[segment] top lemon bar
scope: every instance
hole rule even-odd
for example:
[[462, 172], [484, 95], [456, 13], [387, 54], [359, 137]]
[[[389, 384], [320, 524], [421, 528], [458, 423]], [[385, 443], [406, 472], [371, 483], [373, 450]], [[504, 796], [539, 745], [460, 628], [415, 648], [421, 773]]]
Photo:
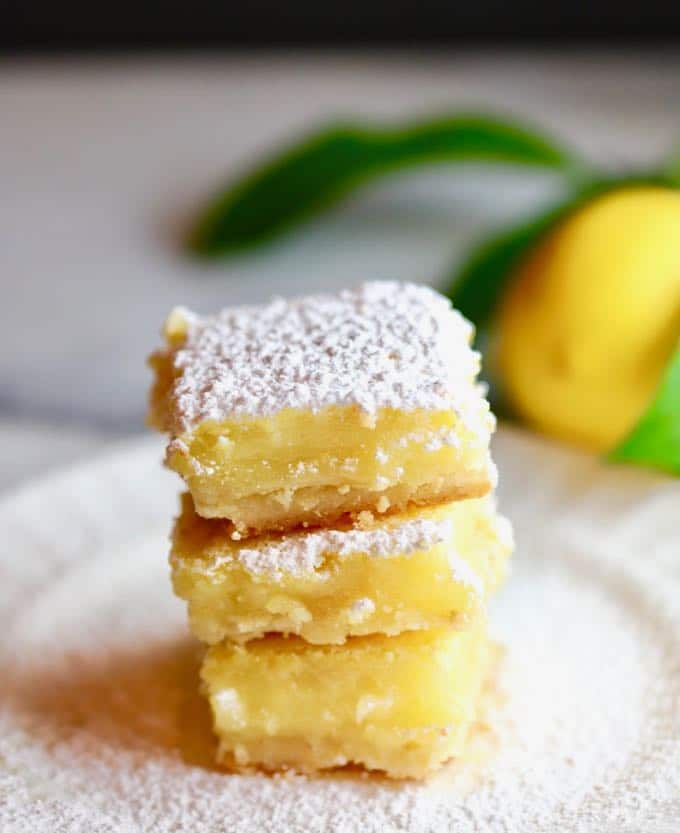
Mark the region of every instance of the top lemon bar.
[[170, 434], [166, 463], [184, 478], [200, 516], [229, 518], [239, 535], [329, 523], [349, 513], [400, 511], [409, 504], [425, 505], [484, 495], [495, 485], [495, 470], [488, 453], [494, 419], [477, 379], [480, 355], [471, 349], [472, 325], [433, 289], [408, 283], [373, 282], [333, 295], [314, 295], [293, 300], [276, 299], [265, 305], [228, 308], [213, 316], [201, 317], [181, 308], [172, 311], [164, 327], [166, 345], [149, 358], [155, 374], [148, 421], [155, 427]]

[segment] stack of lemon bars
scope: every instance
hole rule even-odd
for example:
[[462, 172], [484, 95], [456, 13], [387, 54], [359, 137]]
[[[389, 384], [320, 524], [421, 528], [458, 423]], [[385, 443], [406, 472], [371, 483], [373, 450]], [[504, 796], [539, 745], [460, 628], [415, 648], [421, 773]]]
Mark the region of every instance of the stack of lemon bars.
[[183, 477], [187, 487], [172, 536], [171, 566], [174, 591], [187, 602], [192, 632], [209, 646], [201, 669], [202, 684], [212, 709], [220, 762], [232, 768], [290, 769], [306, 773], [353, 763], [397, 777], [423, 777], [460, 753], [476, 713], [491, 654], [486, 625], [486, 599], [502, 580], [513, 542], [509, 525], [496, 511], [493, 493], [496, 477], [488, 446], [495, 422], [477, 378], [480, 356], [471, 349], [472, 327], [443, 297], [425, 286], [375, 281], [343, 292], [227, 309], [210, 318], [175, 309], [165, 324], [166, 346], [150, 357], [156, 377], [151, 396], [150, 423], [170, 435], [166, 463]]

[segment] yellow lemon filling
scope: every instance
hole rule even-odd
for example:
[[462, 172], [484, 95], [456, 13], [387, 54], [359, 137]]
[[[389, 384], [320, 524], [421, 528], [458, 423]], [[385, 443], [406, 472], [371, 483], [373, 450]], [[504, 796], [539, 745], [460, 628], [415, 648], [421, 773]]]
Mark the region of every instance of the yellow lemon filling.
[[171, 443], [167, 457], [168, 466], [182, 475], [193, 497], [197, 512], [204, 517], [228, 518], [242, 531], [291, 528], [303, 523], [330, 523], [344, 514], [370, 510], [381, 513], [400, 510], [411, 502], [425, 505], [458, 498], [482, 496], [495, 484], [495, 472], [489, 456], [488, 445], [493, 423], [486, 402], [479, 400], [479, 412], [474, 416], [486, 424], [482, 438], [452, 412], [402, 412], [384, 409], [370, 423], [358, 409], [332, 407], [318, 413], [289, 410], [268, 418], [207, 423]]
[[241, 646], [225, 643], [209, 648], [201, 674], [214, 716], [214, 725], [219, 741], [219, 760], [232, 768], [255, 766], [270, 770], [290, 768], [304, 773], [354, 763], [397, 777], [423, 778], [447, 760], [460, 754], [470, 727], [475, 718], [479, 693], [487, 671], [488, 641], [483, 622], [467, 630], [440, 629], [406, 633], [392, 637], [375, 636], [354, 638], [342, 646], [312, 646], [296, 638], [270, 637]]

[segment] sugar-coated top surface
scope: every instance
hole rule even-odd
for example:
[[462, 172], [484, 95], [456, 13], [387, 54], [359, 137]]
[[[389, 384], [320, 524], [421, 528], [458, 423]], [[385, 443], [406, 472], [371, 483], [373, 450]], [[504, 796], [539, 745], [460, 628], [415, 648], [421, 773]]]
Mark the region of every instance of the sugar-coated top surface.
[[[277, 581], [287, 576], [305, 576], [323, 567], [328, 556], [341, 560], [356, 554], [364, 554], [371, 558], [393, 558], [427, 551], [440, 544], [447, 544], [447, 558], [453, 580], [467, 585], [481, 595], [484, 591], [483, 584], [455, 545], [455, 534], [458, 514], [446, 508], [420, 508], [404, 515], [375, 516], [368, 512], [362, 514], [351, 524], [334, 528], [304, 529], [249, 541], [242, 541], [229, 535], [227, 525], [215, 526], [215, 521], [206, 521], [193, 514], [180, 516], [171, 559], [174, 565], [211, 576], [226, 565], [238, 564], [251, 574]], [[512, 528], [508, 520], [496, 512], [494, 496], [469, 502], [469, 512], [479, 513], [479, 521], [490, 525], [484, 539], [493, 552], [510, 552], [514, 546]], [[190, 535], [186, 544], [183, 535], [192, 530], [194, 521], [204, 530], [207, 523], [213, 525], [213, 536], [197, 548]], [[492, 544], [489, 535], [496, 541]]]
[[452, 408], [473, 395], [472, 381], [479, 368], [479, 355], [469, 347], [474, 328], [444, 298], [429, 287], [391, 282], [373, 282], [333, 295], [318, 295], [289, 300], [276, 299], [265, 305], [228, 308], [213, 317], [200, 317], [183, 311], [187, 324], [186, 340], [174, 353], [173, 362], [177, 374], [172, 393], [178, 429], [188, 430], [205, 420], [268, 416], [287, 408], [317, 411], [325, 407], [355, 405], [371, 415], [381, 408], [442, 410]]
[[[394, 557], [431, 549], [435, 545], [450, 539], [452, 534], [452, 520], [447, 517], [415, 518], [401, 522], [389, 521], [363, 528], [359, 525], [346, 529], [322, 529], [301, 531], [268, 540], [254, 547], [249, 545], [237, 546], [222, 553], [214, 553], [207, 559], [190, 559], [193, 568], [210, 573], [226, 563], [237, 561], [249, 573], [268, 576], [273, 579], [280, 578], [285, 574], [293, 576], [307, 575], [322, 566], [325, 557], [331, 554], [341, 559], [360, 552], [371, 557]], [[172, 556], [181, 560], [181, 556]]]

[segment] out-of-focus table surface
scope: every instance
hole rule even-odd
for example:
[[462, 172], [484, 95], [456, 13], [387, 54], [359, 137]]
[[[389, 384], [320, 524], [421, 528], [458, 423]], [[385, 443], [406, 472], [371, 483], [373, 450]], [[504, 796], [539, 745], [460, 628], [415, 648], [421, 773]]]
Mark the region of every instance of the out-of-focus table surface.
[[148, 375], [143, 364], [169, 307], [181, 303], [204, 311], [230, 303], [262, 300], [270, 295], [332, 288], [372, 277], [435, 281], [477, 236], [556, 193], [549, 177], [475, 169], [411, 173], [358, 194], [346, 206], [294, 236], [257, 253], [224, 263], [197, 263], [182, 255], [178, 242], [186, 222], [202, 199], [249, 158], [278, 141], [331, 117], [357, 115], [395, 119], [432, 111], [474, 109], [511, 113], [542, 124], [590, 158], [608, 166], [642, 165], [669, 151], [680, 132], [680, 54], [677, 49], [651, 52], [499, 52], [303, 55], [254, 55], [6, 60], [0, 64], [0, 239], [0, 269], [3, 348], [0, 352], [0, 489], [91, 452], [117, 437], [141, 430]]

